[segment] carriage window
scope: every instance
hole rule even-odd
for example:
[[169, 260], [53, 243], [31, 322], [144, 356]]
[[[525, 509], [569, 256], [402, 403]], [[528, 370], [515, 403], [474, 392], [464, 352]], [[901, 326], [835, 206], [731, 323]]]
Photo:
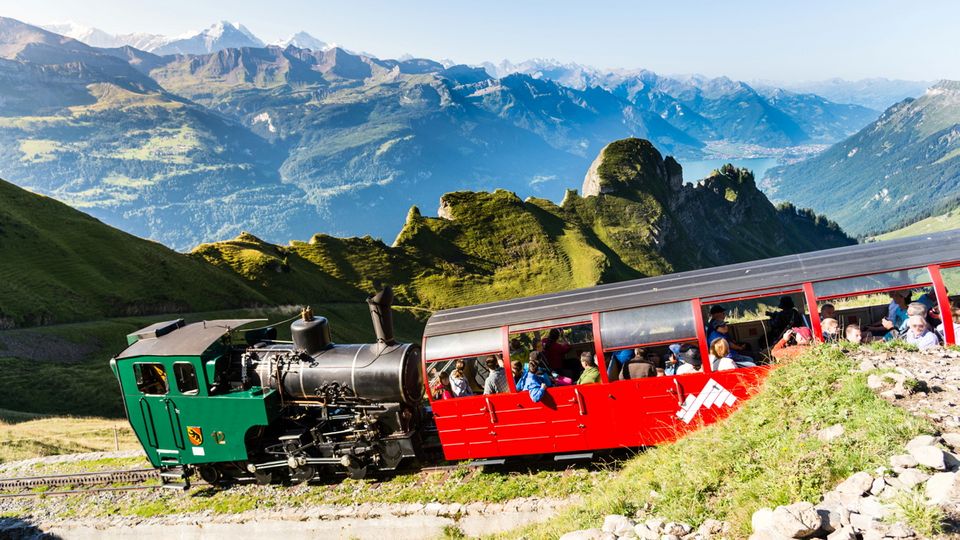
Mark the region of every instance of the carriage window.
[[[783, 289], [772, 295], [756, 296], [732, 296], [727, 299], [717, 297], [702, 304], [709, 355], [713, 371], [748, 367], [773, 361], [773, 351], [787, 330], [799, 327], [810, 327], [810, 316], [803, 294], [795, 290]], [[721, 338], [725, 344], [715, 344]]]
[[702, 371], [698, 345], [695, 339], [673, 343], [650, 346], [629, 347], [616, 350], [605, 350], [606, 367], [608, 380], [613, 381], [663, 376], [681, 375], [689, 373], [696, 373]]
[[[509, 336], [511, 368], [510, 372], [513, 376], [518, 390], [522, 390], [523, 380], [527, 373], [532, 352], [539, 351], [543, 366], [541, 375], [549, 378], [551, 386], [562, 386], [600, 382], [600, 368], [594, 355], [593, 325], [581, 317], [577, 318], [539, 322], [539, 328], [535, 329], [533, 324], [511, 327]], [[549, 323], [562, 323], [554, 325]]]
[[[828, 341], [843, 340], [860, 343], [876, 340], [892, 340], [902, 338], [908, 330], [906, 321], [911, 314], [919, 314], [931, 320], [937, 318], [937, 299], [932, 287], [904, 288], [883, 293], [870, 293], [832, 298], [828, 301], [818, 302], [824, 339]], [[923, 305], [920, 311], [916, 311], [919, 304]], [[833, 322], [827, 323], [831, 318]]]
[[814, 292], [818, 298], [827, 298], [852, 295], [859, 293], [874, 291], [881, 291], [898, 288], [904, 288], [911, 285], [917, 286], [928, 285], [931, 281], [929, 273], [925, 267], [907, 270], [818, 282], [813, 284]]
[[600, 313], [600, 329], [604, 348], [618, 348], [641, 344], [679, 340], [692, 337], [696, 335], [691, 302], [687, 301], [625, 310]]
[[196, 394], [198, 391], [198, 383], [195, 369], [192, 364], [183, 362], [178, 362], [174, 364], [174, 373], [178, 390], [184, 394]]
[[426, 340], [424, 355], [425, 360], [429, 361], [438, 359], [462, 357], [500, 351], [502, 347], [500, 327], [488, 329], [429, 337]]
[[486, 395], [509, 392], [507, 378], [509, 374], [504, 368], [500, 355], [485, 355], [481, 356], [444, 360], [429, 363], [427, 369], [430, 392], [434, 400], [457, 398], [478, 395]]
[[169, 390], [166, 373], [162, 364], [158, 363], [135, 363], [133, 366], [136, 383], [139, 391], [145, 394], [160, 395], [167, 394]]

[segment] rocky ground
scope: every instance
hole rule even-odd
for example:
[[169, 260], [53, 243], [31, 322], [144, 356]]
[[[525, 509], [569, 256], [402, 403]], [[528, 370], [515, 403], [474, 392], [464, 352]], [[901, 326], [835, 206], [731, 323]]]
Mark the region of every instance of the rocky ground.
[[[934, 433], [912, 439], [899, 455], [888, 456], [888, 466], [856, 473], [825, 494], [817, 504], [803, 501], [775, 508], [762, 508], [753, 515], [751, 540], [771, 540], [825, 538], [829, 540], [861, 540], [904, 539], [931, 537], [960, 538], [960, 352], [940, 349], [924, 352], [895, 351], [880, 353], [864, 349], [851, 353], [860, 360], [858, 370], [868, 373], [868, 386], [889, 401], [931, 421]], [[705, 520], [699, 528], [660, 517], [608, 515], [601, 528], [571, 531], [560, 540], [606, 540], [629, 539], [660, 540], [703, 540], [713, 538], [729, 538], [729, 524], [712, 519]], [[843, 425], [824, 428], [816, 436], [828, 441], [843, 434]], [[924, 534], [909, 523], [929, 524], [937, 521], [943, 529], [937, 534]]]

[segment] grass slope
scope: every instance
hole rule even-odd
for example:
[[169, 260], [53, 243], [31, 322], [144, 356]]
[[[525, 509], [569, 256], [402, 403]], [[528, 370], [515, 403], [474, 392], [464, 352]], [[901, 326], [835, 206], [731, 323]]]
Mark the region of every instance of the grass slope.
[[[631, 514], [641, 508], [653, 514], [697, 525], [708, 517], [732, 522], [734, 537], [749, 537], [752, 513], [761, 507], [772, 507], [802, 500], [818, 503], [820, 495], [854, 472], [884, 465], [886, 457], [900, 451], [907, 440], [931, 426], [876, 396], [866, 385], [866, 374], [850, 372], [854, 365], [839, 347], [822, 346], [773, 371], [760, 392], [726, 420], [697, 431], [675, 443], [648, 450], [631, 461], [616, 478], [590, 497], [589, 502], [545, 525], [532, 526], [506, 534], [504, 538], [556, 538], [570, 530], [599, 526], [605, 515], [613, 513]], [[814, 435], [817, 430], [836, 424], [844, 425], [845, 433], [833, 442], [823, 442]]]
[[267, 302], [266, 298], [257, 293], [232, 274], [177, 253], [157, 243], [141, 239], [107, 226], [95, 219], [55, 200], [32, 193], [0, 180], [0, 284], [0, 328], [95, 319], [102, 317], [178, 311], [196, 311]]
[[943, 214], [927, 218], [902, 228], [872, 238], [880, 241], [891, 239], [922, 235], [935, 232], [944, 231], [960, 228], [960, 209], [954, 209]]

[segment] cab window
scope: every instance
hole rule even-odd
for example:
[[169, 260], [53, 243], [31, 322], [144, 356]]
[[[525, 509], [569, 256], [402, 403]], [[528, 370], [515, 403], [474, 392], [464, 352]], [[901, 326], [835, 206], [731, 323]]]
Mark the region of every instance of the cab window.
[[137, 363], [133, 366], [136, 383], [138, 390], [144, 394], [159, 395], [164, 395], [169, 392], [169, 388], [166, 371], [161, 363]]
[[191, 363], [181, 362], [174, 363], [174, 373], [178, 390], [183, 394], [194, 394], [198, 393], [198, 382], [195, 369]]

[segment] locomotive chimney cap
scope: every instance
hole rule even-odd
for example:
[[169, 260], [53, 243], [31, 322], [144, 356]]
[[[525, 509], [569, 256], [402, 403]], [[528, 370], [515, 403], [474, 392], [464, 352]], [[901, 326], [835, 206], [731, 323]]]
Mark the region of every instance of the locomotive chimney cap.
[[311, 307], [308, 306], [301, 310], [301, 316], [303, 321], [307, 321], [308, 322], [314, 320], [314, 318]]

